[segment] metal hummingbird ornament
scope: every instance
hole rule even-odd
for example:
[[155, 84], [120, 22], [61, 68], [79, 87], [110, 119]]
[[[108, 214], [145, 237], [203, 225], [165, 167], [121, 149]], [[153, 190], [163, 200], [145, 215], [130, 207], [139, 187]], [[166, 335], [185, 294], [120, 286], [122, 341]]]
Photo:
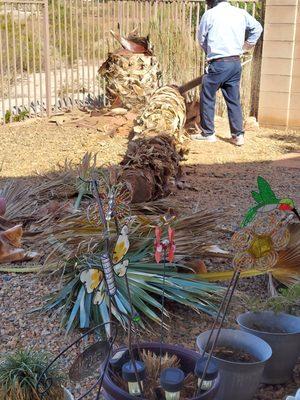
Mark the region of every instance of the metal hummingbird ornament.
[[241, 225], [243, 228], [253, 221], [257, 214], [271, 211], [277, 209], [284, 211], [289, 211], [294, 213], [300, 221], [300, 216], [296, 208], [295, 203], [291, 198], [285, 198], [279, 199], [275, 194], [271, 188], [270, 184], [262, 177], [258, 176], [257, 180], [258, 188], [259, 192], [253, 191], [251, 192], [253, 198], [257, 204], [249, 209], [246, 214]]
[[277, 263], [278, 251], [283, 249], [288, 245], [290, 236], [289, 235], [288, 225], [296, 215], [299, 220], [300, 218], [299, 214], [292, 199], [286, 198], [279, 199], [273, 192], [269, 183], [263, 178], [259, 176], [257, 180], [259, 192], [252, 191], [252, 196], [257, 204], [249, 209], [244, 218], [240, 228], [233, 236], [231, 242], [235, 255], [233, 260], [234, 272], [226, 291], [216, 316], [205, 347], [203, 351], [203, 355], [208, 352], [208, 356], [199, 386], [201, 388], [210, 362], [217, 344], [221, 330], [242, 271], [248, 269], [255, 268], [266, 271]]

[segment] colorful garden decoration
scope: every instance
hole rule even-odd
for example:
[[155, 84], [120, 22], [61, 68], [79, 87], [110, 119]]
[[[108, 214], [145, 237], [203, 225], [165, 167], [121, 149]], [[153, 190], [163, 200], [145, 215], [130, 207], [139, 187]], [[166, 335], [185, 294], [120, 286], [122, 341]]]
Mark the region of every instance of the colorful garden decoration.
[[[278, 252], [286, 249], [290, 241], [290, 236], [289, 225], [295, 215], [299, 216], [295, 208], [294, 202], [289, 199], [277, 199], [269, 185], [262, 177], [258, 178], [259, 193], [252, 192], [253, 196], [258, 203], [256, 207], [251, 208], [244, 219], [242, 226], [232, 237], [232, 245], [235, 255], [233, 259], [233, 265], [234, 269], [226, 292], [203, 350], [203, 354], [209, 353], [204, 369], [200, 384], [200, 387], [204, 380], [215, 349], [217, 345], [224, 321], [240, 277], [243, 271], [254, 269], [261, 271], [266, 272], [275, 266], [278, 261]], [[217, 274], [212, 274], [217, 279]]]
[[[60, 307], [63, 326], [69, 331], [77, 327], [86, 328], [101, 321], [108, 322], [110, 313], [126, 327], [129, 317], [142, 328], [146, 329], [147, 325], [141, 317], [145, 316], [156, 323], [161, 323], [161, 304], [156, 298], [164, 293], [166, 297], [176, 302], [192, 307], [210, 314], [214, 314], [224, 289], [216, 284], [209, 284], [201, 282], [182, 261], [187, 254], [191, 257], [189, 249], [195, 249], [192, 256], [196, 259], [211, 248], [205, 244], [209, 239], [209, 233], [214, 226], [218, 214], [200, 212], [175, 219], [137, 213], [132, 215], [126, 200], [126, 195], [120, 185], [116, 186], [108, 180], [102, 180], [98, 188], [99, 199], [88, 207], [86, 218], [84, 212], [66, 219], [53, 236], [58, 242], [63, 243], [65, 248], [71, 251], [64, 251], [65, 257], [63, 270], [64, 278], [64, 285], [61, 290], [51, 295], [43, 309], [48, 312]], [[157, 236], [162, 227], [172, 223], [166, 234], [168, 240], [166, 265], [155, 263], [152, 250], [153, 246], [154, 228], [158, 225]], [[174, 233], [175, 228], [179, 239], [175, 258]], [[46, 262], [57, 266], [58, 256]], [[128, 292], [128, 286], [132, 295], [132, 312]], [[95, 203], [98, 208], [102, 217], [99, 219]], [[104, 230], [103, 217], [106, 221], [107, 229]], [[165, 316], [169, 314], [164, 310]], [[72, 246], [68, 246], [68, 240]], [[100, 200], [101, 209], [98, 205]]]
[[[253, 199], [254, 197], [258, 204], [254, 207], [250, 208], [243, 221], [241, 229], [234, 234], [232, 241], [235, 253], [234, 264], [241, 267], [241, 277], [251, 277], [268, 273], [270, 278], [271, 291], [274, 291], [272, 280], [272, 276], [282, 283], [289, 286], [298, 282], [300, 275], [300, 225], [297, 221], [299, 214], [293, 200], [289, 198], [278, 199], [272, 190], [268, 182], [263, 177], [258, 177], [259, 193], [252, 192]], [[222, 272], [212, 272], [198, 275], [200, 278], [208, 281], [227, 280], [231, 278], [234, 272], [232, 271], [224, 271]]]
[[288, 223], [294, 216], [287, 216], [285, 212], [279, 209], [275, 209], [260, 215], [248, 226], [241, 229], [233, 235], [232, 244], [236, 254], [233, 260], [234, 267], [242, 270], [254, 268], [259, 270], [266, 271], [275, 266], [278, 260], [278, 252], [286, 248], [290, 240], [290, 233], [288, 229]]
[[300, 216], [298, 212], [295, 207], [295, 204], [293, 200], [289, 198], [285, 198], [279, 199], [275, 194], [271, 188], [270, 184], [263, 178], [260, 175], [257, 180], [259, 192], [252, 191], [252, 196], [257, 204], [249, 209], [246, 214], [242, 223], [242, 227], [246, 226], [256, 217], [257, 213], [263, 213], [271, 211], [277, 209], [284, 211], [291, 211], [295, 213], [300, 220]]

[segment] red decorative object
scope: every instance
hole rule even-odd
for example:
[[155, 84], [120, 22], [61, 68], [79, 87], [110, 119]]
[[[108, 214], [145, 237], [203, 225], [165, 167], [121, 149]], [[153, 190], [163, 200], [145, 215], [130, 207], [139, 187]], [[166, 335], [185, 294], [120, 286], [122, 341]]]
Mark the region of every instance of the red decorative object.
[[155, 231], [155, 239], [154, 243], [155, 253], [155, 259], [157, 263], [161, 263], [160, 262], [162, 258], [163, 252], [167, 254], [167, 258], [168, 262], [173, 262], [174, 260], [176, 247], [174, 238], [175, 236], [175, 230], [170, 227], [168, 227], [168, 239], [162, 240], [161, 241], [162, 232], [162, 228], [156, 226]]
[[279, 209], [283, 211], [292, 211], [293, 209], [293, 207], [292, 206], [288, 204], [283, 203], [279, 205]]
[[175, 257], [175, 252], [176, 248], [175, 241], [175, 231], [170, 226], [168, 229], [169, 250], [168, 248], [168, 260], [169, 262], [173, 262]]
[[155, 230], [155, 236], [156, 238], [154, 243], [155, 253], [155, 259], [157, 263], [160, 263], [162, 257], [163, 247], [162, 243], [161, 242], [162, 229], [160, 227], [156, 227]]

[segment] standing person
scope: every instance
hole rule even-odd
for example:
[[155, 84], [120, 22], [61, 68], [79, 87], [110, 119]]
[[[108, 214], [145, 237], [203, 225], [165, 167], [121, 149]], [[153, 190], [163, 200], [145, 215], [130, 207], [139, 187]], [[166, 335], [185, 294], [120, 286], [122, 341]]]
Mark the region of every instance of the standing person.
[[201, 122], [200, 128], [196, 126], [199, 133], [191, 136], [193, 139], [214, 142], [217, 140], [215, 134], [214, 123], [216, 96], [217, 91], [221, 88], [224, 97], [227, 105], [232, 141], [236, 146], [242, 146], [244, 141], [243, 119], [240, 98], [241, 65], [240, 57], [244, 52], [249, 50], [254, 47], [261, 35], [263, 29], [260, 23], [245, 10], [231, 5], [225, 0], [206, 0], [209, 10], [205, 12], [200, 22], [198, 34], [198, 38], [200, 45], [205, 52], [207, 57], [208, 66], [205, 74], [203, 78], [200, 100], [200, 114]]

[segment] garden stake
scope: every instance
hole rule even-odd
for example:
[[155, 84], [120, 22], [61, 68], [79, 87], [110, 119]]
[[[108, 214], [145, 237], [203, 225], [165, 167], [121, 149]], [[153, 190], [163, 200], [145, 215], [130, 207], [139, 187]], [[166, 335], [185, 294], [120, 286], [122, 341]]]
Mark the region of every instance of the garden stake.
[[215, 319], [208, 339], [203, 352], [202, 357], [204, 357], [209, 347], [210, 341], [214, 332], [215, 328], [217, 324], [223, 308], [225, 306], [223, 314], [213, 342], [211, 347], [209, 353], [201, 379], [200, 384], [197, 388], [196, 391], [197, 394], [200, 394], [202, 385], [205, 378], [206, 373], [219, 337], [223, 324], [225, 319], [234, 293], [241, 273], [240, 268], [235, 270], [227, 289], [222, 302], [219, 308], [217, 315]]
[[[115, 334], [109, 338], [109, 349], [106, 356], [104, 368], [100, 378], [97, 381], [85, 394], [81, 396], [76, 400], [82, 400], [90, 393], [99, 385], [99, 391], [101, 391], [103, 380], [108, 366], [108, 362], [110, 358], [114, 343], [117, 337], [118, 333], [118, 324], [112, 321], [108, 322], [102, 323], [96, 326], [88, 331], [68, 346], [55, 357], [48, 365], [44, 371], [43, 371], [38, 379], [36, 386], [37, 393], [41, 400], [43, 400], [50, 389], [52, 387], [53, 383], [51, 379], [46, 381], [47, 386], [41, 390], [41, 384], [42, 380], [46, 373], [57, 360], [64, 354], [74, 346], [77, 346], [78, 343], [83, 340], [89, 335], [100, 329], [98, 328], [104, 327], [108, 324], [111, 325], [112, 323], [115, 327]], [[98, 396], [96, 400], [100, 400]]]
[[161, 373], [162, 359], [162, 350], [163, 338], [164, 320], [164, 316], [165, 296], [165, 287], [166, 267], [166, 252], [167, 246], [169, 242], [167, 240], [163, 242], [163, 247], [164, 253], [163, 251], [164, 256], [163, 261], [163, 285], [162, 300], [161, 319], [161, 323], [160, 342], [160, 364], [159, 373]]
[[[104, 258], [104, 263], [102, 262], [103, 269], [105, 276], [109, 297], [109, 301], [110, 319], [112, 318], [111, 307], [112, 306], [111, 302], [115, 295], [117, 291], [116, 283], [114, 277], [114, 273], [109, 255], [109, 250], [110, 246], [108, 226], [102, 203], [101, 199], [99, 195], [97, 182], [94, 178], [92, 181], [96, 201], [97, 201], [100, 218], [104, 226], [105, 248], [105, 252], [102, 256], [102, 261]], [[115, 306], [119, 310], [120, 314], [126, 317], [128, 321], [128, 348], [131, 360], [139, 387], [141, 394], [143, 394], [143, 388], [140, 380], [138, 374], [136, 366], [133, 352], [132, 347], [132, 318], [127, 315], [120, 310], [116, 302]], [[130, 302], [131, 310], [133, 310], [132, 305], [130, 292], [129, 285], [127, 285], [127, 289], [128, 297]]]

